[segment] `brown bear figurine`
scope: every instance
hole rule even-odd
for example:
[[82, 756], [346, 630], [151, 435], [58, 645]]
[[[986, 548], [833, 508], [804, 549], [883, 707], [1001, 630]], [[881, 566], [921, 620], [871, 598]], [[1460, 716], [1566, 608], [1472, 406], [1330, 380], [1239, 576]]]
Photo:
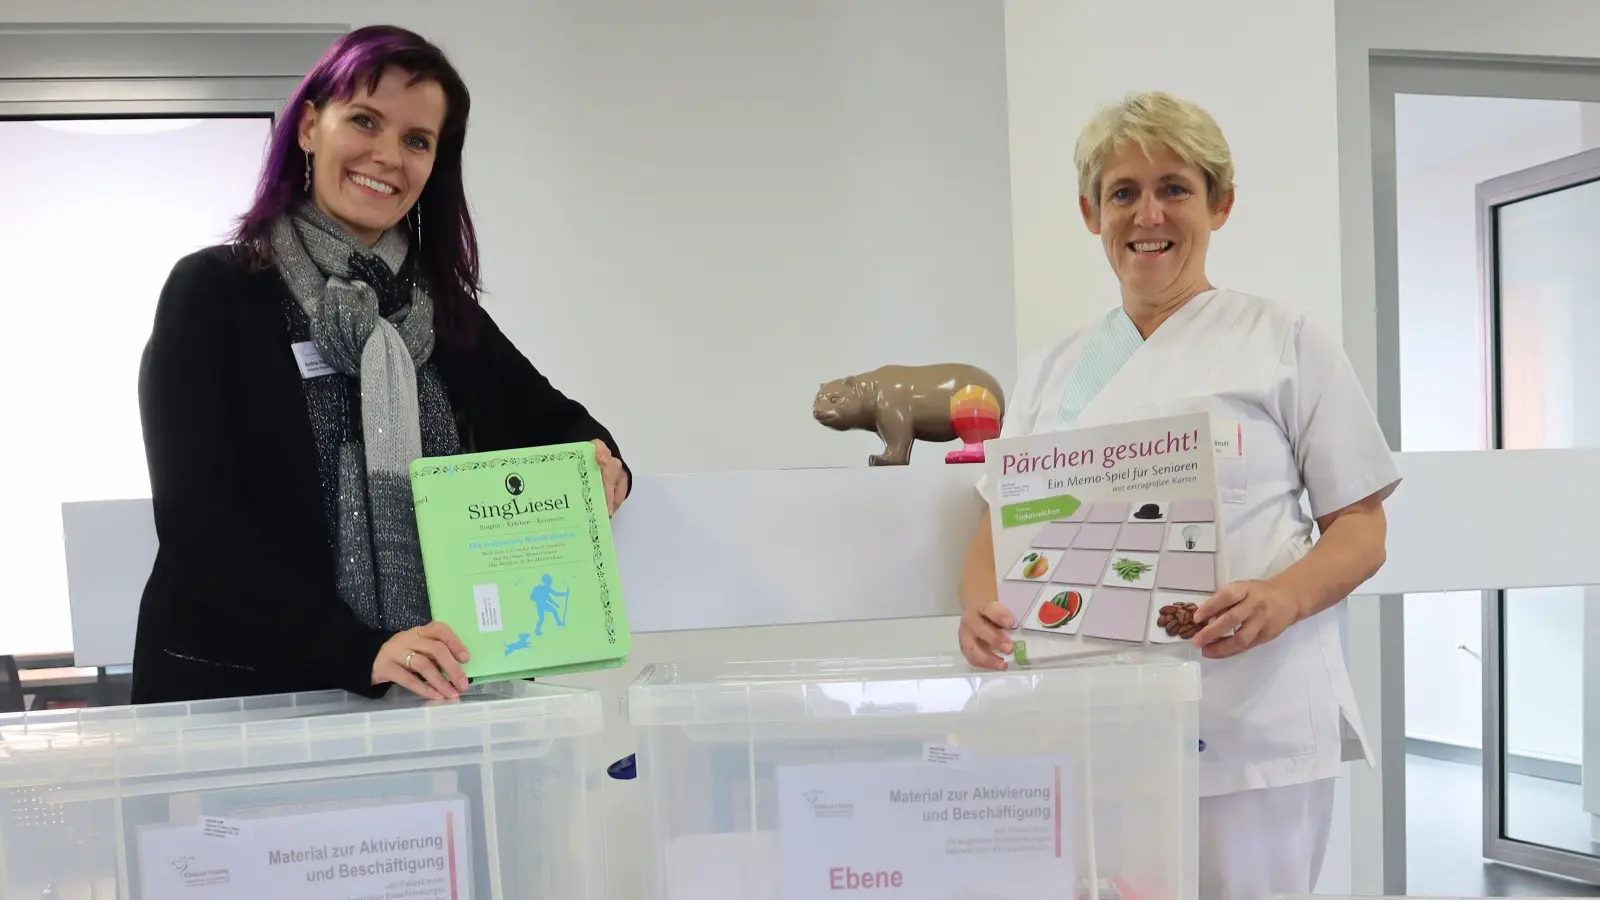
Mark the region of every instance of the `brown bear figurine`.
[[970, 385], [991, 392], [1003, 415], [1004, 394], [997, 380], [984, 370], [967, 364], [946, 363], [923, 365], [887, 365], [862, 374], [843, 377], [822, 384], [814, 399], [813, 416], [818, 422], [837, 431], [868, 430], [876, 432], [885, 444], [883, 452], [869, 457], [869, 465], [908, 465], [914, 440], [942, 443], [958, 438], [952, 418], [952, 398]]

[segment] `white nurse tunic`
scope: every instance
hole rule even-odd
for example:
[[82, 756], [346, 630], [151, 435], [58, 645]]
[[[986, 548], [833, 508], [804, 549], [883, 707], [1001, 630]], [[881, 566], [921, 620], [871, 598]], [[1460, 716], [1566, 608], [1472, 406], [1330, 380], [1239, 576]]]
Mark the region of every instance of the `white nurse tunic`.
[[[1271, 577], [1305, 555], [1313, 542], [1314, 519], [1397, 484], [1400, 476], [1369, 404], [1341, 348], [1310, 325], [1303, 315], [1275, 302], [1229, 290], [1213, 290], [1195, 296], [1137, 345], [1107, 354], [1118, 328], [1130, 326], [1119, 306], [1104, 320], [1037, 354], [1023, 364], [1005, 412], [1002, 437], [1200, 411], [1212, 414], [1214, 431], [1235, 434], [1242, 454], [1219, 459], [1220, 515], [1227, 544], [1230, 581]], [[1292, 625], [1279, 638], [1227, 660], [1202, 660], [1200, 783], [1202, 798], [1309, 783], [1337, 776], [1345, 760], [1374, 762], [1354, 699], [1343, 651], [1341, 606]], [[1086, 348], [1090, 350], [1088, 382], [1100, 388], [1085, 390], [1085, 372], [1073, 373]]]

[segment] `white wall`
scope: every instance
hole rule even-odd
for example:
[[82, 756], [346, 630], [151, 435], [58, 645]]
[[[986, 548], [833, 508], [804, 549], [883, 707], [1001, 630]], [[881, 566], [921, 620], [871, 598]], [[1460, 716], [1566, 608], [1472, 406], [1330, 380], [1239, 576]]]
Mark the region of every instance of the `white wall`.
[[[641, 473], [864, 464], [874, 438], [828, 432], [809, 417], [819, 382], [887, 363], [966, 361], [988, 368], [1007, 385], [1015, 376], [1003, 31], [999, 5], [891, 0], [877, 3], [684, 0], [665, 5], [616, 0], [539, 4], [486, 0], [452, 6], [419, 0], [291, 0], [270, 4], [220, 4], [206, 0], [0, 0], [0, 22], [327, 23], [395, 22], [424, 32], [451, 54], [473, 92], [467, 184], [481, 238], [488, 307], [516, 343], [557, 385], [581, 399], [614, 430], [629, 460]], [[929, 447], [913, 459], [942, 465], [942, 448]]]
[[[1475, 188], [1480, 182], [1585, 150], [1584, 124], [1594, 110], [1579, 102], [1404, 94], [1395, 103], [1402, 449], [1409, 451], [1486, 449], [1483, 326], [1479, 279]], [[1582, 704], [1582, 642], [1583, 596], [1581, 588], [1513, 592], [1506, 603], [1506, 749], [1515, 754], [1574, 763], [1582, 758], [1581, 722], [1569, 713]], [[1481, 617], [1476, 616], [1478, 594], [1444, 593], [1406, 596], [1406, 735], [1410, 738], [1481, 750], [1482, 741]], [[1550, 378], [1547, 386], [1560, 392], [1571, 375]], [[1570, 422], [1570, 401], [1559, 412]], [[1549, 352], [1568, 349], [1563, 339]]]
[[1220, 0], [1203, 4], [1174, 0], [1139, 3], [1136, 19], [1151, 27], [1132, 27], [1129, 9], [1117, 4], [1065, 3], [1054, 0], [1006, 0], [1006, 20], [1019, 355], [1087, 323], [1120, 300], [1099, 240], [1085, 229], [1078, 208], [1073, 151], [1078, 132], [1097, 107], [1137, 90], [1164, 89], [1194, 100], [1214, 114], [1233, 148], [1238, 170], [1238, 199], [1232, 219], [1212, 243], [1208, 269], [1214, 283], [1270, 296], [1304, 309], [1336, 336], [1341, 323], [1333, 1]]
[[1482, 750], [1482, 617], [1479, 613], [1481, 594], [1473, 592], [1405, 594], [1405, 737], [1477, 750]]
[[[999, 6], [940, 0], [777, 2], [588, 0], [534, 5], [497, 27], [525, 41], [518, 108], [485, 114], [513, 118], [526, 137], [473, 159], [479, 171], [521, 170], [516, 223], [486, 238], [485, 255], [527, 268], [526, 290], [500, 288], [494, 304], [529, 352], [575, 386], [619, 429], [624, 448], [645, 471], [670, 472], [864, 464], [875, 439], [834, 434], [810, 419], [811, 400], [820, 382], [887, 363], [972, 362], [1010, 385], [1014, 375], [1004, 44]], [[912, 460], [942, 465], [943, 448], [926, 447]]]

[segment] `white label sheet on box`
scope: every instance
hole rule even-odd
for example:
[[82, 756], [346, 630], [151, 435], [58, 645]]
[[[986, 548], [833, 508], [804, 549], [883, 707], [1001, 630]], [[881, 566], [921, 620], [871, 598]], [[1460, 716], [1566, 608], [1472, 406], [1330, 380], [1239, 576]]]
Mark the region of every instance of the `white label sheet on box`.
[[466, 828], [467, 804], [462, 798], [423, 802], [382, 804], [306, 813], [170, 827], [155, 826], [140, 830], [139, 855], [144, 900], [284, 900], [364, 900], [371, 897], [403, 896], [408, 900], [471, 900], [471, 861]]
[[903, 762], [827, 764], [781, 767], [777, 771], [783, 890], [782, 900], [820, 900], [842, 896], [901, 896], [932, 900], [976, 896], [1036, 900], [1075, 885], [1081, 819], [1072, 764], [1064, 759], [973, 756], [963, 758], [960, 766], [932, 765], [925, 758]]

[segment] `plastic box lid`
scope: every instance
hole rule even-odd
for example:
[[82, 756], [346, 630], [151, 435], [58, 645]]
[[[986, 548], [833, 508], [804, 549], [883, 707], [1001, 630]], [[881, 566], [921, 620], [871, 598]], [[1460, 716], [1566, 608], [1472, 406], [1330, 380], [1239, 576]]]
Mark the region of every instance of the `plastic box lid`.
[[266, 766], [306, 765], [373, 756], [402, 755], [597, 734], [605, 727], [600, 696], [591, 690], [518, 681], [475, 686], [455, 702], [429, 701], [396, 691], [384, 699], [368, 700], [340, 690], [175, 703], [43, 711], [0, 715], [0, 788], [42, 784], [63, 785], [108, 779], [190, 774]]
[[1025, 668], [997, 672], [977, 669], [956, 655], [901, 658], [858, 658], [706, 663], [671, 663], [646, 665], [630, 687], [627, 702], [630, 723], [639, 727], [733, 724], [757, 721], [784, 722], [861, 717], [979, 714], [998, 708], [1010, 713], [1034, 710], [1058, 713], [1107, 707], [1168, 706], [1198, 702], [1200, 695], [1200, 663], [1149, 650], [1132, 650], [1071, 658]]

